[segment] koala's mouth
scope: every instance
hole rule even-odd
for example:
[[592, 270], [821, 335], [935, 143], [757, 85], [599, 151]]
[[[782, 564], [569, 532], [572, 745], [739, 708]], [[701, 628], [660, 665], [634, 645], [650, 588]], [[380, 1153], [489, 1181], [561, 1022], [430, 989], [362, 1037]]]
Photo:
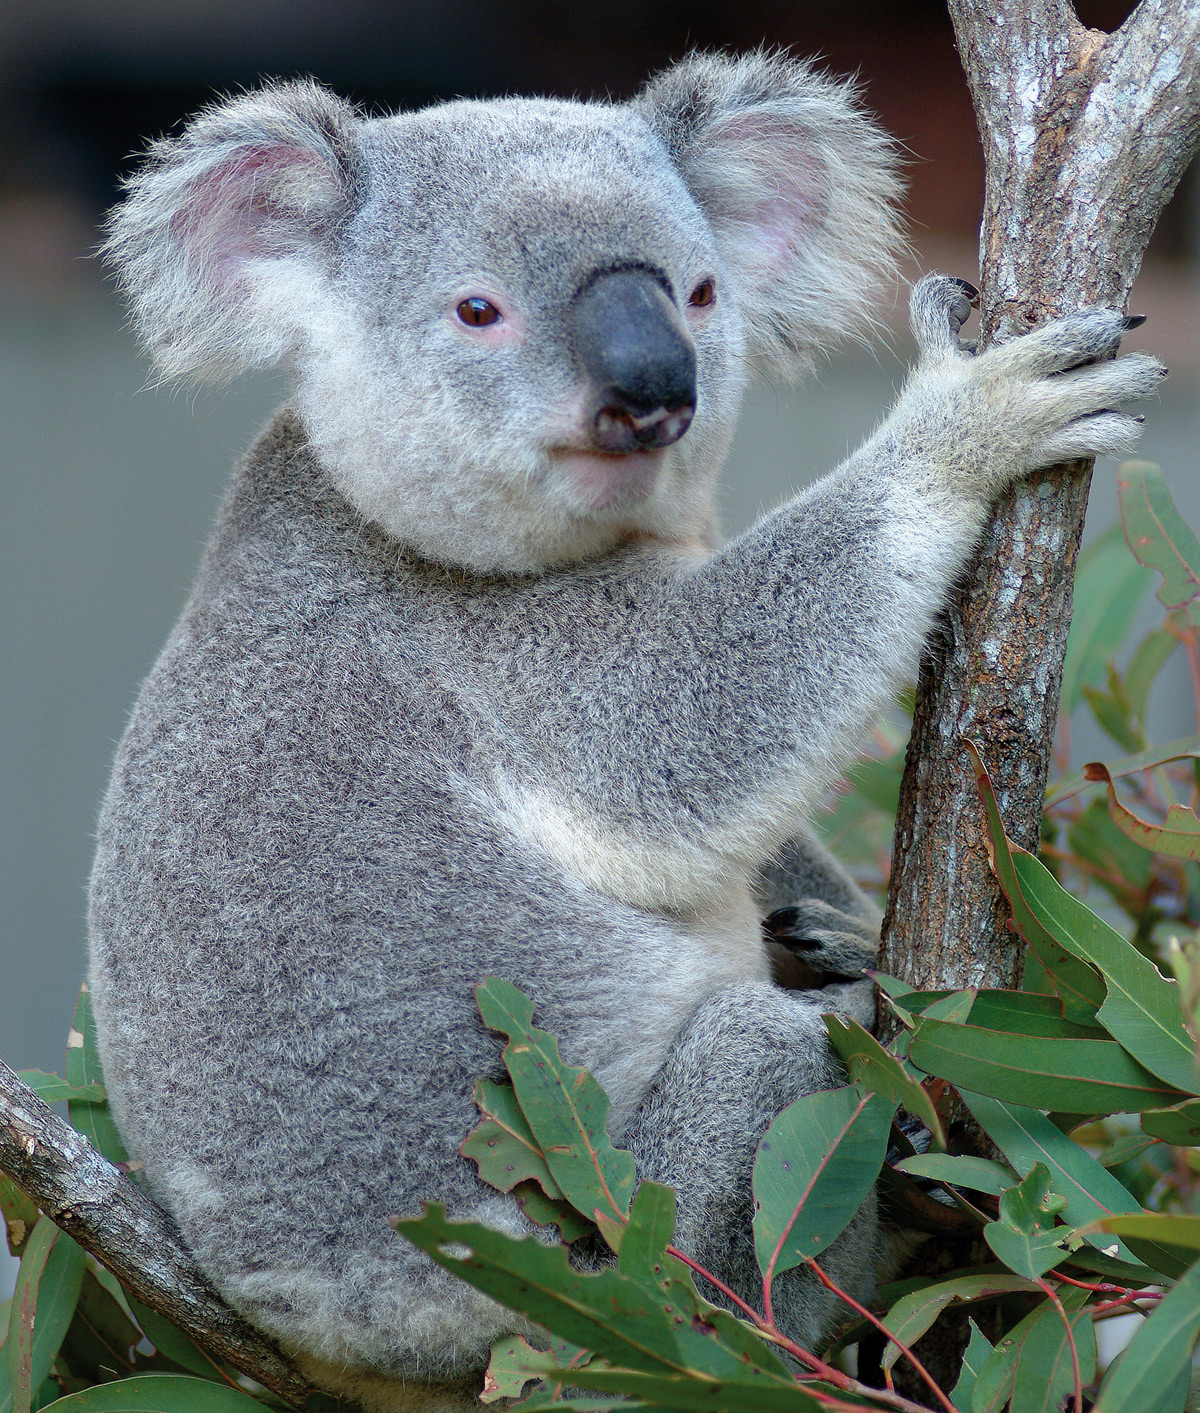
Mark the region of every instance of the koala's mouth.
[[585, 451], [572, 449], [557, 449], [552, 453], [556, 479], [580, 512], [592, 513], [632, 508], [650, 499], [656, 491], [666, 457], [665, 448], [657, 447], [624, 452]]

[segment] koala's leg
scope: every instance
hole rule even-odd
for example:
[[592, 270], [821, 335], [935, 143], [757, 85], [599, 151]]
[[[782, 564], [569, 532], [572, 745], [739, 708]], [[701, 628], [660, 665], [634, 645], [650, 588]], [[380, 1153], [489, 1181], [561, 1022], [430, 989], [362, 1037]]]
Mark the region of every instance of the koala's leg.
[[[788, 840], [759, 874], [754, 893], [763, 913], [764, 939], [776, 984], [795, 990], [825, 986], [830, 977], [858, 980], [875, 963], [879, 942], [879, 912], [836, 859], [807, 829]], [[855, 1004], [844, 1007], [862, 1024], [870, 1026], [874, 1019], [874, 991], [870, 981], [862, 981], [854, 988]]]
[[[761, 1309], [762, 1280], [753, 1248], [751, 1172], [758, 1143], [773, 1117], [799, 1096], [845, 1083], [829, 1051], [821, 1011], [841, 1008], [842, 987], [830, 987], [815, 997], [784, 991], [762, 982], [720, 990], [700, 1005], [679, 1034], [659, 1074], [619, 1141], [633, 1150], [639, 1176], [673, 1185], [679, 1195], [676, 1245], [707, 1268], [747, 1302]], [[840, 1318], [839, 1301], [800, 1269], [775, 1279], [772, 1298], [780, 1328], [810, 1349], [826, 1338]], [[869, 1293], [877, 1270], [879, 1240], [874, 1193], [821, 1262], [835, 1281], [858, 1299]]]

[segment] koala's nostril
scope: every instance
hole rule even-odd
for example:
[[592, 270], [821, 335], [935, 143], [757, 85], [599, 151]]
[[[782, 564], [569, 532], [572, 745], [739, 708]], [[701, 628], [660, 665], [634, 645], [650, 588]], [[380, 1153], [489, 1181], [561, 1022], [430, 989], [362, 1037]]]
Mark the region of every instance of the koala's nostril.
[[597, 448], [609, 454], [626, 454], [636, 450], [663, 448], [680, 439], [689, 428], [696, 406], [690, 402], [674, 408], [658, 408], [641, 417], [616, 403], [609, 403], [600, 409], [592, 423]]

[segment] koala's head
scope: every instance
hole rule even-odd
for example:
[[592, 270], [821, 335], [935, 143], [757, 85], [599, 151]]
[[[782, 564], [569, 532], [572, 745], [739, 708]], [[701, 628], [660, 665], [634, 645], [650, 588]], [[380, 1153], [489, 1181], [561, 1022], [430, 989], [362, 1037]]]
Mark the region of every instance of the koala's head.
[[895, 163], [889, 139], [855, 107], [851, 88], [776, 55], [696, 56], [663, 73], [628, 105], [540, 100], [462, 101], [386, 118], [369, 118], [311, 82], [274, 85], [208, 108], [176, 139], [156, 143], [111, 220], [107, 249], [130, 296], [137, 325], [164, 377], [226, 378], [249, 367], [286, 360], [294, 367], [296, 406], [311, 442], [340, 489], [363, 515], [426, 557], [471, 568], [525, 573], [579, 561], [636, 535], [676, 540], [710, 536], [712, 483], [727, 451], [750, 359], [795, 377], [821, 348], [864, 327], [897, 252]]

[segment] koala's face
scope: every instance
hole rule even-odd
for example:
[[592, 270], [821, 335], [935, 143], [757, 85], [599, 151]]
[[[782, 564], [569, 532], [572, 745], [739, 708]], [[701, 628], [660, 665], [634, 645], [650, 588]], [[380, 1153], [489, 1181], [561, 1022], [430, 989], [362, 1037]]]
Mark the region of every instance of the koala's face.
[[332, 341], [322, 332], [300, 355], [299, 406], [313, 442], [350, 497], [389, 532], [426, 553], [477, 567], [524, 570], [579, 559], [630, 535], [708, 536], [712, 481], [727, 448], [744, 381], [745, 337], [737, 300], [710, 226], [646, 121], [623, 108], [511, 100], [492, 104], [460, 103], [364, 125], [361, 145], [371, 177], [368, 197], [343, 230], [338, 271], [329, 282], [326, 303], [340, 327]]
[[360, 512], [403, 543], [438, 561], [489, 571], [535, 573], [590, 557], [633, 537], [712, 541], [711, 484], [726, 453], [750, 357], [792, 376], [836, 336], [856, 333], [896, 251], [893, 159], [887, 140], [853, 105], [849, 90], [777, 55], [700, 56], [668, 70], [629, 105], [527, 100], [455, 103], [392, 118], [367, 119], [315, 84], [278, 85], [206, 110], [178, 139], [157, 145], [112, 219], [109, 250], [133, 299], [135, 317], [165, 374], [219, 376], [284, 357], [294, 364], [297, 409], [328, 472]]

